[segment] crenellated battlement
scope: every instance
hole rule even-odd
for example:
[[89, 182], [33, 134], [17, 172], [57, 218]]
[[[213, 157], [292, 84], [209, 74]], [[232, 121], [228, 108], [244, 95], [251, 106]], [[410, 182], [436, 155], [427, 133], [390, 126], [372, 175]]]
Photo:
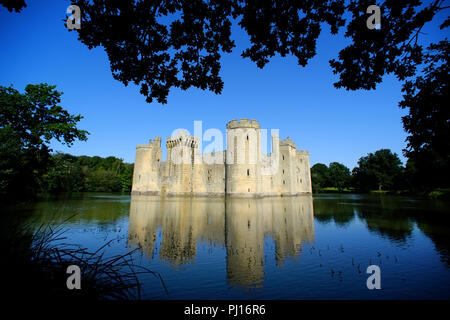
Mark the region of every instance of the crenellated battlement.
[[302, 156], [309, 156], [309, 151], [303, 150], [297, 150], [296, 153], [297, 155]]
[[166, 145], [167, 149], [170, 149], [179, 146], [184, 146], [192, 148], [198, 148], [200, 143], [200, 138], [198, 137], [193, 136], [189, 134], [184, 130], [179, 130], [175, 136], [168, 137], [166, 140]]
[[161, 139], [159, 136], [155, 136], [154, 140], [150, 139], [148, 144], [138, 144], [136, 147], [136, 149], [150, 149], [155, 148], [153, 147], [160, 148], [161, 146]]
[[257, 120], [252, 119], [252, 120], [247, 119], [243, 118], [245, 119], [236, 120], [236, 119], [231, 121], [227, 123], [227, 129], [247, 128], [251, 128], [260, 129], [260, 126]]
[[289, 146], [295, 149], [296, 149], [296, 144], [289, 138], [291, 137], [287, 137], [287, 138], [281, 141], [280, 142], [280, 146]]
[[136, 149], [149, 149], [153, 147], [149, 144], [138, 144], [136, 147]]
[[161, 146], [161, 137], [157, 136], [156, 135], [153, 141], [151, 140], [153, 139], [149, 139], [149, 145], [154, 146], [160, 148]]

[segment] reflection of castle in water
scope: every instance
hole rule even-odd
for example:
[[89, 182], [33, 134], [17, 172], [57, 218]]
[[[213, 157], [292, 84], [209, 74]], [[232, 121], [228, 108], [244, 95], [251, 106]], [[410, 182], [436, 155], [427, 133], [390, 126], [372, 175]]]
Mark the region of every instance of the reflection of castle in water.
[[[129, 235], [128, 242], [131, 246], [140, 245], [144, 253], [148, 256], [158, 253], [161, 259], [170, 261], [173, 265], [183, 264], [196, 257], [197, 242], [204, 242], [220, 246], [226, 246], [227, 258], [226, 257], [228, 283], [246, 286], [256, 285], [263, 280], [264, 272], [264, 238], [268, 236], [272, 238], [275, 244], [275, 258], [278, 265], [282, 264], [286, 257], [295, 257], [299, 252], [303, 241], [314, 241], [313, 207], [311, 196], [290, 197], [286, 198], [240, 199], [164, 198], [148, 196], [133, 196], [130, 209]], [[157, 248], [157, 235], [158, 230], [162, 231], [160, 248]]]

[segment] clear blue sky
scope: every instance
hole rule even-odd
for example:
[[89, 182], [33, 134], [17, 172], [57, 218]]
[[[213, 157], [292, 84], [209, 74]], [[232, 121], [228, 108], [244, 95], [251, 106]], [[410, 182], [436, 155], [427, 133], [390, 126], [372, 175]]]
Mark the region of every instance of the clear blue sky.
[[131, 85], [127, 87], [112, 78], [107, 57], [102, 48], [91, 50], [77, 40], [76, 32], [68, 32], [63, 22], [69, 1], [27, 1], [28, 6], [20, 13], [10, 13], [4, 8], [0, 7], [0, 85], [7, 86], [11, 84], [22, 92], [26, 84], [44, 82], [57, 85], [57, 89], [64, 92], [61, 103], [69, 112], [84, 115], [79, 127], [91, 133], [87, 142], [76, 142], [71, 149], [57, 143], [51, 144], [54, 150], [80, 155], [117, 156], [128, 162], [134, 162], [136, 144], [145, 143], [156, 135], [162, 136], [164, 145], [165, 138], [176, 128], [185, 128], [193, 132], [193, 120], [203, 120], [203, 130], [210, 128], [218, 128], [224, 131], [226, 122], [235, 118], [253, 118], [258, 120], [264, 129], [279, 128], [282, 139], [289, 135], [299, 149], [310, 150], [311, 165], [319, 162], [327, 164], [334, 161], [342, 162], [352, 170], [360, 157], [381, 148], [388, 148], [402, 156], [406, 136], [401, 123], [401, 116], [406, 113], [397, 106], [401, 98], [400, 83], [388, 76], [376, 91], [362, 91], [350, 92], [332, 87], [336, 77], [332, 73], [328, 60], [335, 57], [346, 42], [342, 35], [332, 36], [324, 29], [318, 42], [317, 55], [306, 68], [298, 66], [294, 57], [275, 58], [261, 71], [250, 60], [239, 57], [241, 52], [248, 42], [247, 36], [235, 27], [232, 33], [237, 45], [232, 54], [223, 56], [221, 75], [226, 85], [221, 95], [195, 89], [184, 91], [173, 89], [166, 105], [155, 103], [147, 104], [138, 87]]

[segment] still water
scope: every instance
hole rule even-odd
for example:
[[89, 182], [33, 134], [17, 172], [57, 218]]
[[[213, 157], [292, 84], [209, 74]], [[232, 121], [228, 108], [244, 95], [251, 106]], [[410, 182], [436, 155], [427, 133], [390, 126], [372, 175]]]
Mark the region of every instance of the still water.
[[[67, 199], [40, 202], [21, 214], [37, 226], [43, 223], [57, 224], [63, 221], [67, 229], [65, 242], [79, 244], [94, 251], [108, 241], [114, 239], [106, 249], [106, 254], [123, 254], [138, 247], [133, 256], [134, 262], [160, 273], [168, 289], [167, 294], [156, 277], [142, 274], [143, 297], [147, 299], [450, 299], [450, 204], [446, 202], [399, 197], [359, 195], [327, 195], [256, 199], [169, 198], [96, 194], [83, 194]], [[381, 270], [381, 290], [368, 290], [365, 283], [370, 275], [365, 272], [369, 265], [378, 265]]]

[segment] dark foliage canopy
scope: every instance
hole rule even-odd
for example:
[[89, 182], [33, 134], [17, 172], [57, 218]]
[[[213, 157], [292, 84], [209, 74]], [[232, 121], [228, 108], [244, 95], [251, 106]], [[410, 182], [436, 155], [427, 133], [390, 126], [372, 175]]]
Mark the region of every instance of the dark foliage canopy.
[[12, 87], [6, 87], [0, 86], [0, 129], [11, 128], [15, 133], [19, 135], [21, 142], [22, 148], [40, 148], [48, 145], [53, 138], [64, 144], [72, 145], [75, 139], [83, 140], [87, 140], [87, 131], [77, 129], [76, 124], [82, 119], [82, 115], [71, 115], [60, 106], [62, 92], [55, 90], [56, 86], [52, 86], [44, 83], [35, 85], [27, 85], [24, 95]]
[[[433, 19], [438, 12], [445, 9], [443, 1], [434, 1], [424, 4], [417, 0], [387, 0], [378, 4], [382, 10], [382, 27], [378, 30], [369, 30], [365, 24], [369, 16], [365, 11], [374, 2], [367, 0], [346, 2], [341, 0], [316, 1], [312, 0], [298, 1], [240, 1], [236, 0], [214, 1], [192, 0], [186, 1], [114, 0], [80, 0], [73, 2], [82, 9], [82, 28], [78, 30], [80, 40], [90, 48], [101, 46], [105, 48], [109, 58], [113, 77], [127, 85], [130, 81], [139, 85], [148, 102], [155, 100], [165, 104], [171, 87], [185, 89], [195, 87], [221, 93], [224, 84], [220, 76], [220, 59], [223, 53], [230, 53], [236, 45], [231, 38], [231, 23], [236, 23], [249, 35], [250, 47], [242, 49], [242, 57], [251, 59], [262, 69], [274, 55], [295, 55], [300, 66], [305, 66], [316, 53], [316, 42], [323, 27], [328, 24], [332, 33], [336, 34], [342, 26], [346, 28], [345, 36], [351, 39], [351, 44], [341, 50], [338, 58], [330, 61], [333, 72], [340, 75], [335, 87], [352, 90], [361, 89], [374, 89], [385, 74], [394, 73], [401, 81], [414, 75], [424, 56], [423, 48], [418, 40], [420, 32], [425, 24]], [[442, 28], [448, 27], [448, 20], [442, 24]]]
[[351, 181], [351, 174], [349, 168], [342, 164], [338, 162], [333, 162], [328, 166], [322, 163], [318, 163], [312, 166], [311, 171], [312, 187], [314, 192], [320, 191], [324, 188], [330, 187], [333, 188], [337, 188], [337, 190], [342, 191], [346, 188], [350, 187]]
[[[375, 89], [386, 74], [392, 74], [404, 83], [403, 89], [405, 96], [399, 107], [409, 109], [410, 114], [403, 119], [404, 127], [409, 134], [405, 154], [411, 159], [429, 159], [430, 152], [436, 155], [441, 163], [449, 159], [448, 130], [450, 119], [448, 109], [443, 105], [448, 99], [448, 63], [448, 42], [445, 31], [450, 23], [448, 18], [441, 23], [441, 41], [424, 48], [420, 40], [424, 26], [435, 18], [438, 13], [449, 8], [443, 0], [436, 0], [423, 2], [418, 0], [388, 0], [377, 2], [382, 11], [381, 28], [372, 30], [367, 27], [367, 8], [373, 4], [373, 0], [284, 1], [240, 0], [210, 1], [197, 0], [185, 1], [115, 0], [80, 0], [75, 2], [82, 10], [82, 28], [78, 30], [79, 40], [91, 48], [104, 46], [109, 58], [113, 77], [126, 85], [131, 82], [140, 85], [140, 91], [149, 103], [155, 99], [161, 103], [166, 103], [171, 87], [187, 90], [190, 86], [220, 94], [224, 85], [220, 75], [220, 59], [223, 54], [231, 52], [235, 45], [231, 37], [232, 22], [238, 24], [249, 36], [251, 46], [242, 49], [241, 57], [250, 59], [261, 69], [276, 55], [295, 55], [300, 66], [306, 66], [309, 60], [316, 55], [316, 42], [324, 26], [328, 25], [334, 35], [343, 27], [350, 44], [341, 50], [337, 58], [330, 60], [332, 71], [340, 77], [334, 87], [350, 90], [364, 89], [368, 90]], [[440, 166], [447, 172], [443, 175], [448, 177], [448, 167]], [[432, 165], [423, 161], [421, 167]], [[432, 179], [437, 183], [441, 174]]]
[[220, 59], [223, 53], [230, 53], [236, 45], [231, 38], [231, 26], [234, 21], [238, 21], [239, 26], [246, 31], [250, 38], [251, 46], [243, 50], [242, 56], [251, 59], [261, 68], [276, 54], [283, 56], [292, 54], [296, 56], [300, 65], [305, 66], [310, 58], [316, 55], [316, 41], [321, 29], [321, 23], [328, 23], [331, 27], [332, 32], [336, 33], [345, 22], [341, 17], [344, 11], [343, 1], [227, 1], [204, 1], [200, 0], [184, 1], [132, 1], [81, 0], [73, 2], [82, 9], [82, 28], [78, 30], [80, 40], [90, 48], [101, 46], [105, 48], [109, 58], [113, 77], [127, 85], [130, 81], [140, 86], [141, 92], [149, 103], [155, 99], [159, 102], [166, 103], [170, 88], [175, 87], [185, 90], [191, 87], [209, 90], [220, 94], [224, 85], [220, 75]]
[[[381, 8], [381, 29], [369, 29], [366, 24], [368, 17], [367, 8], [375, 3], [371, 0], [289, 0], [279, 1], [257, 0], [156, 0], [77, 0], [72, 2], [81, 8], [82, 29], [77, 30], [79, 40], [90, 48], [103, 47], [108, 55], [113, 77], [126, 85], [133, 83], [138, 85], [147, 102], [157, 101], [165, 104], [171, 88], [187, 89], [194, 87], [220, 94], [224, 85], [220, 75], [220, 60], [223, 54], [231, 52], [235, 46], [231, 33], [231, 24], [236, 24], [249, 35], [250, 44], [248, 48], [240, 48], [242, 57], [250, 59], [261, 69], [276, 55], [295, 55], [300, 66], [305, 66], [316, 53], [316, 42], [323, 28], [328, 25], [333, 35], [345, 28], [345, 35], [350, 41], [330, 63], [332, 70], [338, 77], [335, 87], [350, 90], [373, 90], [382, 80], [385, 75], [392, 74], [403, 83], [404, 98], [399, 105], [410, 113], [402, 119], [408, 135], [405, 153], [418, 169], [437, 165], [439, 169], [431, 177], [431, 184], [441, 184], [449, 175], [449, 135], [449, 110], [445, 103], [448, 99], [448, 46], [447, 32], [450, 22], [448, 17], [440, 22], [441, 34], [433, 35], [433, 39], [441, 38], [425, 48], [422, 43], [423, 27], [450, 8], [445, 0], [387, 0], [375, 2]], [[1, 4], [11, 11], [20, 12], [26, 5], [24, 1], [0, 0]]]
[[26, 7], [26, 4], [24, 0], [0, 0], [0, 4], [6, 8], [7, 8], [9, 12], [15, 11], [16, 12], [21, 12], [22, 9]]
[[42, 178], [41, 188], [43, 192], [50, 194], [69, 192], [131, 192], [133, 169], [133, 164], [124, 163], [123, 160], [112, 156], [105, 158], [96, 156], [92, 157], [86, 156], [75, 156], [68, 154], [61, 153], [51, 154], [49, 168]]
[[404, 128], [409, 133], [405, 154], [409, 159], [410, 168], [414, 168], [413, 175], [414, 184], [424, 188], [445, 187], [449, 185], [450, 177], [450, 116], [448, 83], [450, 82], [449, 69], [450, 48], [447, 41], [442, 41], [429, 47], [429, 52], [423, 57], [426, 67], [422, 75], [411, 81], [406, 81], [403, 87], [404, 96], [399, 106], [408, 110], [408, 114], [402, 118]]
[[400, 160], [397, 154], [393, 153], [388, 149], [381, 149], [373, 153], [370, 153], [366, 156], [360, 158], [358, 162], [358, 166], [353, 169], [354, 184], [358, 189], [363, 191], [376, 190], [397, 190], [402, 187], [401, 182], [403, 178], [404, 169]]
[[344, 165], [338, 162], [331, 162], [328, 168], [330, 182], [330, 186], [337, 188], [340, 191], [344, 190], [347, 187], [349, 187], [351, 178], [351, 174], [349, 168], [348, 168]]
[[88, 131], [77, 129], [76, 124], [83, 118], [79, 115], [72, 115], [60, 106], [62, 92], [55, 90], [55, 86], [45, 84], [27, 85], [23, 94], [12, 87], [6, 87], [0, 86], [0, 197], [19, 195], [29, 195], [36, 192], [40, 177], [49, 164], [50, 150], [49, 143], [53, 139], [70, 146], [77, 140], [87, 140]]

